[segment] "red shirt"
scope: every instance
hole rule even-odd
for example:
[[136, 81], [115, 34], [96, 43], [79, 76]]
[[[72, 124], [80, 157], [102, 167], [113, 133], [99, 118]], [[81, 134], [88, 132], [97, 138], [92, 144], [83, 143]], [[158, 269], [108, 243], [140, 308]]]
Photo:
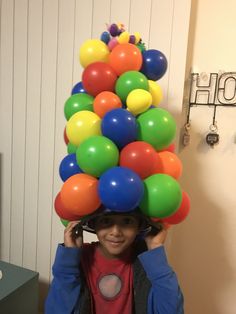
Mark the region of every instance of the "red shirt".
[[123, 259], [108, 259], [102, 254], [98, 248], [98, 243], [93, 243], [84, 246], [82, 258], [82, 266], [92, 298], [93, 302], [94, 313], [99, 314], [109, 313], [118, 314], [132, 314], [133, 292], [133, 271], [130, 256]]

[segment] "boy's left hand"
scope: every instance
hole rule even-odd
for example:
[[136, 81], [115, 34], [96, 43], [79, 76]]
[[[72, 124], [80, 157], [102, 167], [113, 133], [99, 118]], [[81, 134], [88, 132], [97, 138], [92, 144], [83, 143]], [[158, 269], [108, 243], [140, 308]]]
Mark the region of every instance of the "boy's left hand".
[[[158, 231], [158, 229], [155, 229], [155, 223], [153, 223], [154, 228], [149, 232], [146, 234], [145, 239], [145, 240], [148, 250], [154, 249], [163, 245], [166, 239], [167, 235], [167, 228], [163, 224], [161, 231]], [[159, 223], [157, 223], [157, 228], [159, 225]]]

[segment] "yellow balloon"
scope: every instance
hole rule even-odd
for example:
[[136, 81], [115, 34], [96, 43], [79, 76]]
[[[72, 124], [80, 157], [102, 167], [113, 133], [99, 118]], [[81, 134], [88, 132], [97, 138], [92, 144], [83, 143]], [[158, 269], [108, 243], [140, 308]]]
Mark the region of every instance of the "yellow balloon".
[[141, 38], [141, 36], [139, 32], [135, 32], [134, 34], [135, 38], [135, 44], [139, 43], [139, 42]]
[[151, 106], [152, 102], [152, 96], [148, 91], [141, 89], [133, 89], [128, 95], [126, 101], [127, 107], [130, 112], [135, 115], [139, 114], [145, 111]]
[[66, 133], [70, 143], [71, 143], [76, 146], [79, 146], [81, 142], [91, 136], [97, 135], [101, 135], [101, 119], [98, 115], [93, 112], [84, 110], [76, 113], [68, 120], [66, 127]]
[[86, 41], [85, 41], [80, 48], [79, 53], [79, 57], [81, 65], [85, 68], [86, 67], [90, 64], [96, 62], [107, 62], [108, 60], [109, 52], [110, 54], [108, 47], [103, 41], [96, 39], [91, 39]]
[[130, 36], [129, 32], [125, 31], [123, 32], [117, 37], [117, 41], [121, 44], [128, 43], [130, 38]]
[[152, 98], [152, 103], [154, 106], [158, 106], [161, 102], [163, 99], [163, 95], [160, 85], [158, 85], [155, 81], [149, 80], [148, 79], [149, 89], [150, 94], [151, 92]]

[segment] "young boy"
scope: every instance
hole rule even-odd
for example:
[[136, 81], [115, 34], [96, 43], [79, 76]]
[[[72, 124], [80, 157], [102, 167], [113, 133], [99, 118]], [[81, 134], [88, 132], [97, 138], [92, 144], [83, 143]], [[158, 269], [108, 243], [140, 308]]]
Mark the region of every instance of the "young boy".
[[58, 245], [53, 271], [54, 278], [46, 302], [46, 314], [69, 314], [73, 313], [86, 314], [133, 314], [183, 314], [183, 297], [175, 274], [168, 264], [163, 245], [168, 232], [164, 229], [157, 233], [157, 229], [147, 231], [147, 223], [141, 215], [135, 211], [128, 213], [118, 213], [110, 212], [97, 215], [88, 220], [83, 229], [96, 232], [98, 242], [89, 244], [83, 244], [82, 228], [75, 237], [75, 229], [79, 221], [70, 222], [64, 231], [64, 245]]

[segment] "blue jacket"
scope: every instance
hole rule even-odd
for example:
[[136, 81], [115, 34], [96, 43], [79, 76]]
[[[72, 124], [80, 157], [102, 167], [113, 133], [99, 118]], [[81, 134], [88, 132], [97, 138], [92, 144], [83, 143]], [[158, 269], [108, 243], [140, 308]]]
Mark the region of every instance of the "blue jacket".
[[[183, 314], [183, 297], [175, 274], [169, 265], [166, 256], [163, 245], [155, 249], [143, 252], [137, 256], [137, 262], [134, 266], [134, 313], [147, 314]], [[67, 248], [60, 244], [57, 249], [55, 261], [52, 269], [54, 278], [51, 285], [45, 306], [45, 314], [81, 314], [83, 313], [90, 314], [90, 299], [88, 290], [85, 292], [86, 284], [81, 271], [80, 272], [79, 264], [82, 250], [77, 248]]]

